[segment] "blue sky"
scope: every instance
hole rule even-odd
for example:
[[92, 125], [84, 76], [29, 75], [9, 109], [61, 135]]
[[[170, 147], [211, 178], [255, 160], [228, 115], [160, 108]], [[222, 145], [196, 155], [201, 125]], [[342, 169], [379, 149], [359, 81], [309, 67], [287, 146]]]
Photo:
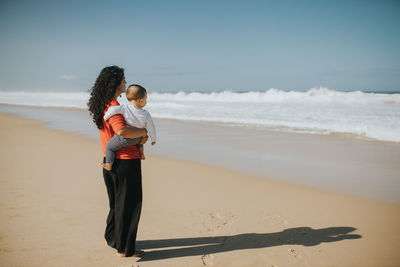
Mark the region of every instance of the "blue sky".
[[102, 67], [115, 64], [125, 68], [127, 83], [140, 83], [151, 91], [209, 91], [232, 90], [236, 91], [276, 89], [289, 90], [307, 90], [313, 87], [325, 86], [335, 90], [400, 91], [400, 1], [324, 1], [284, 1], [75, 1], [18, 1], [0, 0], [0, 90], [73, 91], [84, 91], [91, 87]]

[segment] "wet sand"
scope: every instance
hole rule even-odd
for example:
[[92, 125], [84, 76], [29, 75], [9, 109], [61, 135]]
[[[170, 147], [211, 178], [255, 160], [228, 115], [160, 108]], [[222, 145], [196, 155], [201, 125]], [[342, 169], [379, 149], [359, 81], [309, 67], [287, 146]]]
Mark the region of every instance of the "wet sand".
[[44, 123], [1, 114], [0, 119], [3, 130], [0, 135], [3, 152], [1, 156], [1, 195], [0, 260], [2, 266], [213, 266], [399, 266], [400, 216], [400, 205], [272, 180], [225, 169], [184, 160], [173, 160], [149, 154], [143, 165], [144, 201], [138, 236], [138, 246], [147, 252], [143, 258], [116, 258], [114, 250], [104, 245], [103, 235], [107, 210], [107, 199], [99, 165], [102, 154], [98, 142], [70, 133], [43, 128]]
[[[280, 181], [315, 187], [330, 191], [363, 196], [379, 200], [400, 204], [400, 143], [365, 140], [353, 136], [339, 135], [327, 135], [303, 134], [273, 131], [263, 128], [223, 125], [216, 123], [155, 119], [158, 135], [158, 142], [156, 146], [146, 145], [146, 153], [172, 159], [188, 160]], [[87, 111], [75, 109], [45, 108], [7, 105], [0, 105], [0, 113], [5, 112], [30, 119], [48, 122], [45, 127], [76, 133], [82, 136], [98, 141], [98, 133]]]

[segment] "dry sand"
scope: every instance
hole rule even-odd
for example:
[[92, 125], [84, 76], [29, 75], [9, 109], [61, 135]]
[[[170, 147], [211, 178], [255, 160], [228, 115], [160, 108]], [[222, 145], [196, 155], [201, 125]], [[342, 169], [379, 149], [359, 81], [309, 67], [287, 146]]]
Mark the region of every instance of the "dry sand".
[[117, 258], [114, 250], [104, 245], [103, 235], [108, 202], [99, 164], [102, 155], [99, 143], [74, 134], [42, 128], [43, 123], [18, 118], [10, 115], [0, 114], [2, 129], [0, 133], [2, 149], [1, 159], [0, 196], [1, 219], [0, 232], [0, 266], [7, 266], [342, 266], [400, 266], [400, 205], [387, 203], [360, 197], [341, 194], [254, 177], [236, 172], [191, 162], [166, 159], [149, 155], [143, 165], [144, 201], [138, 236], [138, 246], [147, 252], [143, 258]]

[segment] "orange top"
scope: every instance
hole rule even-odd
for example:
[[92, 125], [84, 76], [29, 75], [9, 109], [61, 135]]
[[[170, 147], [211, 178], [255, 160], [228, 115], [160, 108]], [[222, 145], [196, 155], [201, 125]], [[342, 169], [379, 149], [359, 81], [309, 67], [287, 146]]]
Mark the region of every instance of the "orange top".
[[[127, 126], [124, 117], [119, 114], [113, 116], [107, 121], [103, 121], [103, 129], [99, 130], [100, 139], [104, 155], [105, 157], [105, 147], [108, 141], [120, 130]], [[128, 146], [120, 149], [116, 152], [115, 157], [117, 159], [136, 159], [140, 158], [138, 149], [136, 145]], [[104, 114], [105, 114], [110, 106], [117, 106], [120, 104], [115, 100], [111, 100], [105, 109]]]

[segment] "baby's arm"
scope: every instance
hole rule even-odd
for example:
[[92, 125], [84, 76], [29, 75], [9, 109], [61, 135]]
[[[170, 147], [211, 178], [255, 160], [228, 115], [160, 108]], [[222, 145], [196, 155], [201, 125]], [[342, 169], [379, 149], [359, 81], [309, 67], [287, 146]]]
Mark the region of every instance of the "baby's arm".
[[149, 112], [146, 112], [146, 123], [145, 127], [152, 141], [152, 145], [154, 145], [156, 142], [156, 129], [153, 121], [151, 116]]
[[123, 114], [123, 106], [111, 106], [111, 108], [110, 106], [104, 116], [104, 120], [107, 121], [110, 117], [115, 115], [118, 114]]

